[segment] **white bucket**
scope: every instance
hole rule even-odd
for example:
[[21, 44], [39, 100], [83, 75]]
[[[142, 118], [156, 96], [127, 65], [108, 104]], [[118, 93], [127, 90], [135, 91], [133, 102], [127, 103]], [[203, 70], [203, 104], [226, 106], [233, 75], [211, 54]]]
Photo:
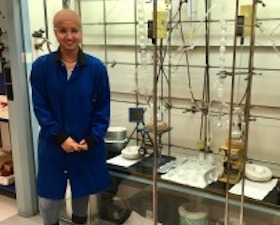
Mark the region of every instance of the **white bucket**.
[[201, 211], [188, 211], [186, 208], [186, 204], [182, 204], [178, 209], [179, 217], [179, 225], [208, 225], [207, 214], [208, 216], [207, 212]]

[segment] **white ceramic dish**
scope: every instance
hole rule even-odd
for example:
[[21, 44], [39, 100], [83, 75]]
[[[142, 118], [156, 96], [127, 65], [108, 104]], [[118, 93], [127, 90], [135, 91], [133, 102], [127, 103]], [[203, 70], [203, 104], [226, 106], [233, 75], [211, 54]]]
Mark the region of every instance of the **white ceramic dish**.
[[251, 164], [247, 163], [245, 169], [245, 176], [249, 179], [253, 181], [261, 182], [265, 182], [271, 180], [272, 176], [272, 171], [267, 167], [260, 165], [255, 164]]
[[138, 159], [140, 157], [139, 152], [140, 146], [128, 146], [121, 151], [122, 156], [126, 159], [132, 159], [130, 160]]

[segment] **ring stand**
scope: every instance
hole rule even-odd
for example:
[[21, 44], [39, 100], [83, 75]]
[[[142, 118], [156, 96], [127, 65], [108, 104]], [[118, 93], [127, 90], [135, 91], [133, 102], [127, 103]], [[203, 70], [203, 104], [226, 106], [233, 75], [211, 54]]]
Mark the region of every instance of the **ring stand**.
[[[152, 140], [149, 134], [150, 133], [144, 132], [143, 128], [145, 128], [144, 117], [145, 108], [140, 108], [136, 107], [138, 108], [129, 108], [129, 122], [134, 123], [136, 123], [136, 125], [134, 129], [128, 139], [125, 147], [127, 146], [132, 138], [132, 137], [137, 131], [137, 137], [139, 133], [141, 136], [141, 140], [142, 142], [139, 150], [139, 154], [143, 156], [147, 153], [147, 148], [151, 148], [152, 146]], [[137, 141], [138, 143], [138, 138]]]

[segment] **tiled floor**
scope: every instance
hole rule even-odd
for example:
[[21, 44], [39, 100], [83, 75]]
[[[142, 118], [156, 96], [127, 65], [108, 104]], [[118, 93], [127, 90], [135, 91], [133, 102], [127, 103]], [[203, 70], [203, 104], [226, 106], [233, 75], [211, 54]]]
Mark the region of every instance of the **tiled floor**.
[[[34, 217], [25, 218], [17, 215], [17, 211], [16, 200], [13, 198], [7, 197], [3, 195], [0, 194], [0, 225], [43, 225], [41, 218], [39, 215], [33, 216]], [[247, 225], [279, 225], [280, 220], [279, 217], [265, 214], [249, 214], [248, 210], [247, 213], [251, 222], [248, 221]], [[114, 225], [114, 224], [97, 219], [90, 221], [85, 225]], [[68, 225], [70, 224], [65, 222], [61, 221], [60, 220], [60, 225]], [[212, 206], [218, 210], [216, 211], [220, 211], [220, 210], [214, 203]], [[135, 224], [133, 223], [128, 223], [131, 224]]]
[[5, 195], [0, 195], [0, 221], [2, 221], [17, 214], [16, 200], [12, 198], [4, 196]]
[[[19, 216], [18, 215], [16, 200], [13, 198], [5, 196], [0, 194], [0, 225], [43, 225], [42, 221], [40, 216], [38, 215], [32, 217], [26, 218]], [[105, 221], [95, 220], [97, 221], [92, 221], [92, 223], [90, 224], [97, 225], [112, 225], [111, 223], [103, 222]], [[69, 223], [61, 221], [60, 222], [61, 225], [69, 225]], [[87, 225], [90, 223], [88, 221]]]
[[3, 221], [0, 221], [0, 225], [43, 225], [42, 221], [41, 220], [40, 216], [37, 215], [37, 216], [27, 218], [21, 217], [17, 215], [15, 215]]
[[32, 217], [28, 218], [24, 218], [17, 215], [18, 211], [17, 210], [16, 200], [13, 198], [8, 197], [3, 195], [0, 195], [0, 225], [42, 225], [41, 219], [39, 215]]

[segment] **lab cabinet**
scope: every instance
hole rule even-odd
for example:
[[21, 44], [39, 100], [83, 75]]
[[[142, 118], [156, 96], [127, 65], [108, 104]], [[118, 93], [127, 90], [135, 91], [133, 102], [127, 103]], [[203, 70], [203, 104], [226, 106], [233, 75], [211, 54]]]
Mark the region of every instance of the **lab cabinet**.
[[[108, 165], [110, 172], [112, 184], [110, 190], [91, 197], [94, 198], [94, 203], [89, 203], [89, 218], [88, 225], [113, 225], [117, 224], [134, 225], [144, 225], [153, 224], [153, 185], [152, 168], [138, 162], [133, 166], [126, 168], [114, 165]], [[157, 191], [157, 200], [158, 208], [157, 212], [158, 216], [158, 224], [169, 225], [183, 225], [188, 224], [186, 221], [201, 225], [218, 225], [223, 224], [225, 205], [226, 200], [225, 196], [226, 184], [219, 181], [213, 183], [202, 189], [180, 184], [174, 182], [163, 180], [158, 174]], [[280, 199], [279, 184], [261, 201], [245, 198], [243, 210], [244, 210], [244, 224], [251, 225], [276, 225], [280, 223]], [[234, 225], [239, 225], [240, 212], [241, 208], [240, 200], [240, 196], [231, 194], [229, 197], [229, 220]], [[70, 221], [69, 214], [62, 212], [61, 221]]]
[[[202, 189], [179, 184], [162, 180], [159, 176], [157, 185], [158, 209], [158, 222], [167, 225], [188, 224], [181, 222], [185, 219], [184, 215], [189, 219], [200, 218], [200, 224], [208, 224], [203, 222], [206, 217], [209, 224], [223, 224], [225, 201], [225, 184], [221, 182], [215, 182]], [[152, 171], [136, 164], [129, 169], [124, 169], [117, 166], [109, 166], [112, 179], [115, 186], [113, 191], [109, 193], [116, 199], [122, 199], [124, 208], [119, 210], [127, 210], [139, 214], [145, 218], [151, 218], [152, 214], [152, 202], [153, 190]], [[248, 198], [245, 199], [244, 208], [244, 222], [247, 224], [262, 225], [273, 224], [279, 224], [280, 220], [280, 199], [279, 184], [261, 201], [255, 200]], [[239, 224], [240, 209], [240, 196], [234, 195], [230, 195], [229, 204], [230, 209], [229, 212], [230, 221], [235, 221], [235, 224]], [[105, 218], [103, 213], [103, 220]]]

